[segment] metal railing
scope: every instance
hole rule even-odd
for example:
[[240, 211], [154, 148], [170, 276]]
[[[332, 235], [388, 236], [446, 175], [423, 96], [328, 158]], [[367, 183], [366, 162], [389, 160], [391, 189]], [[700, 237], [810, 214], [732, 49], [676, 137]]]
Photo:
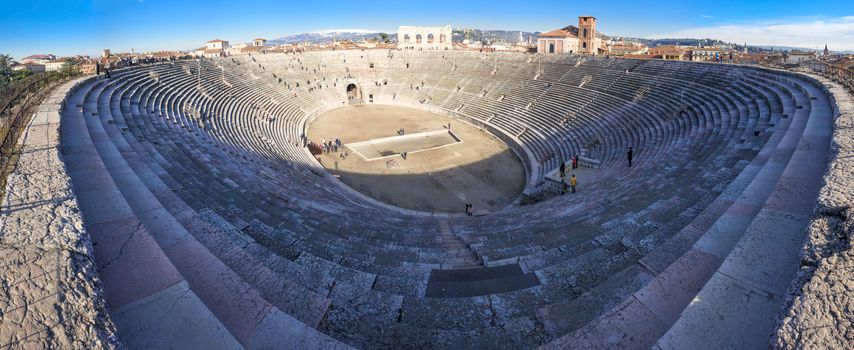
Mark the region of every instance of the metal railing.
[[33, 112], [53, 86], [72, 77], [80, 75], [79, 72], [51, 72], [31, 76], [15, 82], [6, 87], [0, 89], [0, 193], [5, 189], [6, 177], [11, 161], [14, 157], [17, 138], [30, 121]]
[[826, 62], [818, 61], [809, 61], [803, 63], [796, 68], [802, 69], [815, 74], [821, 75], [835, 82], [840, 84], [851, 93], [854, 94], [854, 68], [834, 65]]

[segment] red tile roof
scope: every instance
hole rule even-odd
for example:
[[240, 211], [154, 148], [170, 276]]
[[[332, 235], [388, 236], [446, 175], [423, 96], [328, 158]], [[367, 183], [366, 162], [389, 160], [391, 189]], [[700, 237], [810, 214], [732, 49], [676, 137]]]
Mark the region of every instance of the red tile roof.
[[574, 37], [567, 31], [566, 31], [558, 29], [541, 34], [540, 37]]
[[[578, 36], [578, 28], [572, 25], [559, 29], [553, 30], [539, 35], [539, 37], [544, 37], [577, 38]], [[596, 36], [601, 36], [598, 32]]]
[[28, 59], [50, 59], [54, 56], [53, 55], [47, 54], [36, 54], [28, 56], [24, 58], [23, 59], [23, 60]]

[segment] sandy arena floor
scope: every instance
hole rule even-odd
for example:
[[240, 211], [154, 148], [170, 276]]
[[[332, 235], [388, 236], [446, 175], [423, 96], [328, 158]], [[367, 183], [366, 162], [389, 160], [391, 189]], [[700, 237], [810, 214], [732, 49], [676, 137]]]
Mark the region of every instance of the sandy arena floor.
[[[319, 117], [309, 126], [308, 138], [319, 144], [322, 139], [331, 140], [338, 136], [344, 144], [396, 136], [399, 128], [404, 128], [407, 135], [446, 129], [449, 121], [453, 132], [462, 142], [420, 152], [410, 152], [405, 160], [400, 155], [367, 161], [346, 147], [338, 153], [348, 151], [351, 155], [344, 161], [336, 154], [326, 154], [320, 157], [322, 164], [349, 186], [375, 199], [404, 208], [426, 211], [449, 212], [464, 212], [465, 203], [473, 203], [475, 210], [497, 211], [514, 201], [525, 187], [525, 173], [520, 161], [507, 145], [490, 134], [468, 124], [440, 115], [415, 109], [382, 105], [360, 105], [346, 107], [330, 111]], [[389, 165], [390, 160], [397, 165]]]

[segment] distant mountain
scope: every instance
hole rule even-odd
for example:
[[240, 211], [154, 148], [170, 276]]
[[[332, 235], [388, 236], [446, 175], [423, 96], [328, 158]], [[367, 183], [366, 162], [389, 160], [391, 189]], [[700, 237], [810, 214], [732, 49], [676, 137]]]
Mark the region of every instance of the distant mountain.
[[[519, 41], [519, 35], [520, 31], [496, 30], [466, 29], [458, 28], [453, 30], [453, 37], [455, 42], [461, 42], [467, 38], [472, 42], [489, 43], [515, 43]], [[529, 37], [535, 42], [538, 35], [542, 33], [538, 32], [527, 32], [521, 31], [523, 41], [527, 41]]]
[[[302, 33], [290, 35], [272, 40], [268, 40], [268, 44], [276, 45], [279, 44], [289, 44], [302, 43], [306, 42], [315, 44], [320, 43], [330, 43], [334, 39], [340, 41], [344, 40], [359, 41], [366, 39], [372, 39], [377, 38], [380, 34], [380, 32], [376, 32], [329, 31], [325, 32]], [[393, 35], [390, 34], [390, 40]]]
[[[731, 43], [716, 39], [704, 38], [706, 39], [688, 38], [675, 38], [653, 39], [622, 37], [622, 39], [626, 41], [643, 43], [645, 46], [652, 47], [667, 45], [703, 46], [707, 47], [712, 46], [727, 46], [740, 49], [744, 48], [744, 43]], [[802, 51], [817, 51], [813, 49], [798, 47], [780, 46], [758, 45], [751, 45], [747, 45], [751, 50], [756, 49], [764, 50], [785, 51], [799, 50]]]
[[[347, 40], [358, 41], [365, 39], [377, 39], [382, 32], [351, 30], [341, 30], [339, 31], [331, 31], [304, 33], [290, 35], [268, 41], [270, 45], [302, 43], [306, 42], [314, 44], [332, 42], [333, 38], [339, 41]], [[456, 28], [453, 32], [453, 42], [460, 42], [467, 39], [474, 43], [517, 43], [520, 31], [504, 30], [491, 30]], [[675, 38], [653, 39], [622, 37], [616, 35], [610, 36], [605, 35], [604, 39], [621, 39], [625, 41], [641, 43], [649, 47], [664, 46], [662, 45], [717, 46], [722, 45], [737, 48], [743, 48], [743, 43], [728, 43], [721, 40], [707, 38], [703, 39], [691, 38]], [[795, 50], [816, 51], [813, 49], [794, 47], [758, 45], [749, 45], [749, 47], [764, 50], [787, 51]], [[531, 32], [521, 31], [523, 41], [527, 41], [529, 37], [535, 42], [541, 32]], [[391, 42], [397, 42], [397, 33], [386, 33]]]
[[754, 46], [765, 50], [784, 51], [791, 51], [795, 50], [802, 51], [823, 51], [823, 47], [822, 50], [799, 47], [779, 46]]
[[[380, 36], [381, 32], [326, 31], [328, 32], [322, 32], [302, 33], [290, 35], [268, 41], [269, 44], [291, 44], [308, 42], [309, 43], [328, 43], [335, 39], [339, 41], [346, 40], [359, 41], [365, 39], [374, 39]], [[466, 29], [453, 29], [453, 38], [454, 42], [461, 42], [467, 38], [472, 42], [505, 43], [514, 43], [518, 41], [520, 31], [496, 30]], [[535, 41], [540, 32], [526, 32], [522, 31], [523, 40], [527, 40], [529, 36]], [[387, 33], [390, 41], [397, 42], [397, 37], [396, 33]]]
[[641, 43], [649, 47], [652, 47], [668, 45], [702, 46], [734, 45], [738, 45], [730, 43], [715, 39], [677, 38], [652, 39], [623, 37], [615, 37], [616, 38], [620, 38], [625, 41]]

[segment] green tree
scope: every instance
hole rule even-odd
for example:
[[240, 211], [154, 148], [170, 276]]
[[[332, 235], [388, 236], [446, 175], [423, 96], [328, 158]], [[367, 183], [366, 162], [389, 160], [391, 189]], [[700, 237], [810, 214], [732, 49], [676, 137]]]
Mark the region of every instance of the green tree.
[[28, 76], [32, 75], [32, 73], [30, 70], [22, 69], [23, 70], [14, 71], [10, 78], [12, 82], [14, 82], [25, 78]]
[[13, 61], [10, 55], [6, 54], [0, 54], [0, 87], [4, 86], [8, 84], [14, 72], [12, 68]]
[[71, 75], [78, 73], [79, 73], [79, 66], [78, 68], [77, 63], [74, 59], [70, 58], [66, 58], [60, 70], [61, 73]]
[[388, 43], [390, 42], [388, 34], [383, 32], [384, 33], [379, 33], [379, 37], [380, 41], [384, 43]]

